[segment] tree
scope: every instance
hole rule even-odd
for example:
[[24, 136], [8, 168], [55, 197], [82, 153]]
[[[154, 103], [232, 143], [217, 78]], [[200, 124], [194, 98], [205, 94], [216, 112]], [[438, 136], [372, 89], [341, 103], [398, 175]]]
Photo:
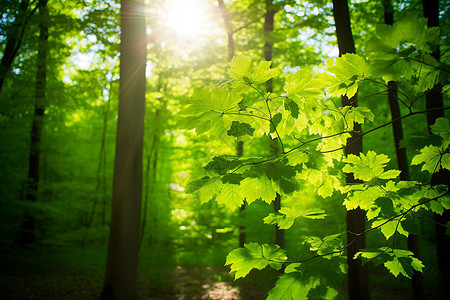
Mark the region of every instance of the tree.
[[[265, 11], [264, 25], [263, 30], [264, 28], [265, 41], [263, 49], [263, 56], [266, 61], [272, 61], [273, 49], [273, 41], [274, 21], [274, 17], [277, 12], [277, 8], [274, 4], [272, 0], [266, 0], [265, 3], [266, 13]], [[283, 248], [285, 247], [284, 231], [280, 229], [278, 225], [275, 225], [275, 238], [276, 244]], [[281, 195], [277, 193], [273, 203], [274, 209], [276, 213], [281, 209]], [[273, 92], [272, 79], [269, 79], [266, 83], [266, 92], [269, 94]], [[274, 154], [278, 155], [277, 143], [280, 142], [276, 139], [271, 140], [271, 146], [274, 150]]]
[[[392, 125], [394, 138], [394, 144], [396, 155], [398, 168], [401, 172], [400, 175], [400, 179], [406, 181], [410, 181], [409, 165], [407, 157], [406, 148], [399, 145], [403, 139], [403, 129], [399, 104], [398, 91], [398, 84], [394, 81], [390, 81], [387, 83], [388, 93], [388, 99], [391, 115], [393, 121]], [[415, 270], [411, 280], [413, 295], [418, 299], [426, 299], [423, 283], [423, 278], [422, 273]], [[393, 26], [394, 21], [394, 12], [391, 0], [383, 0], [384, 12], [384, 24]], [[420, 259], [420, 252], [418, 236], [414, 234], [408, 234], [408, 249], [412, 251], [417, 258]]]
[[[445, 290], [450, 280], [450, 259], [448, 255], [450, 252], [450, 236], [446, 234], [446, 228], [443, 226], [450, 222], [450, 209], [446, 209], [440, 214], [434, 214], [434, 219], [436, 223], [436, 230], [437, 250], [438, 264], [441, 276], [441, 286], [443, 295], [445, 294]], [[444, 117], [444, 107], [441, 83], [438, 83], [426, 93], [426, 108], [434, 110], [427, 115], [428, 130], [429, 134], [433, 134], [432, 126], [436, 123], [437, 119]], [[423, 0], [423, 9], [424, 17], [428, 19], [427, 22], [428, 27], [433, 28], [439, 28], [439, 1], [435, 0], [427, 1]], [[442, 169], [432, 175], [431, 182], [432, 185], [445, 184], [450, 187], [450, 171], [447, 169]], [[440, 59], [440, 49], [437, 45], [432, 54], [431, 54], [438, 63]]]
[[39, 8], [42, 5], [46, 5], [46, 1], [42, 0], [38, 0], [34, 7], [30, 10], [30, 0], [22, 0], [19, 5], [18, 10], [15, 17], [13, 23], [10, 27], [7, 33], [7, 38], [6, 44], [0, 65], [0, 93], [7, 75], [10, 70], [14, 60], [19, 50], [23, 40], [24, 34], [30, 19]]
[[122, 0], [121, 5], [120, 86], [119, 97], [119, 116], [117, 130], [112, 207], [110, 234], [104, 284], [100, 299], [137, 299], [137, 276], [139, 241], [142, 177], [142, 161], [146, 82], [145, 77], [146, 54], [145, 7], [143, 0]]
[[[347, 250], [347, 263], [349, 267], [348, 274], [349, 299], [370, 299], [369, 292], [369, 286], [367, 266], [361, 266], [361, 259], [354, 259], [356, 253], [365, 248], [365, 238], [363, 237], [355, 241]], [[355, 53], [355, 48], [350, 24], [350, 19], [347, 0], [333, 0], [333, 11], [336, 29], [337, 38], [339, 50], [339, 55], [341, 56], [347, 53]], [[364, 232], [365, 228], [365, 212], [359, 208], [347, 211], [347, 239], [349, 243], [356, 239], [357, 234]], [[349, 139], [345, 148], [345, 152], [346, 156], [351, 155], [359, 155], [362, 151], [362, 146], [361, 125], [355, 125], [354, 131]], [[347, 95], [342, 96], [342, 106], [357, 107], [357, 97], [356, 94], [349, 99]], [[346, 184], [350, 185], [360, 183], [361, 181], [356, 180], [352, 174], [346, 173]]]
[[[28, 201], [36, 202], [37, 198], [40, 174], [40, 167], [41, 137], [44, 120], [46, 95], [47, 62], [48, 42], [48, 15], [47, 0], [41, 0], [39, 3], [39, 34], [37, 62], [35, 94], [34, 113], [32, 121], [29, 163], [27, 188], [25, 198]], [[36, 219], [34, 215], [27, 212], [24, 217], [17, 243], [21, 245], [31, 244], [35, 242], [36, 238]]]

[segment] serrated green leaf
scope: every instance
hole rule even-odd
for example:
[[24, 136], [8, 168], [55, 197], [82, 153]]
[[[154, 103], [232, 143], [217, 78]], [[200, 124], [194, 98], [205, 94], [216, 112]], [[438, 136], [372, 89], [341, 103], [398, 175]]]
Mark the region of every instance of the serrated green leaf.
[[264, 83], [265, 82], [272, 78], [277, 76], [280, 72], [278, 70], [274, 69], [270, 69], [271, 61], [263, 61], [258, 64], [254, 69], [251, 77], [250, 78], [250, 82], [254, 84]]
[[279, 75], [279, 71], [275, 69], [270, 69], [271, 61], [263, 61], [258, 64], [254, 67], [251, 59], [242, 57], [233, 57], [233, 58], [229, 65], [230, 67], [228, 71], [230, 77], [244, 83], [248, 85], [252, 84], [256, 84], [263, 83], [276, 76]]
[[209, 177], [206, 177], [199, 179], [189, 182], [186, 187], [185, 190], [186, 193], [193, 193], [201, 188], [209, 179]]
[[424, 163], [422, 167], [422, 171], [426, 170], [430, 173], [434, 173], [440, 169], [439, 167], [441, 155], [439, 148], [435, 146], [425, 146], [425, 147], [421, 149], [419, 154], [413, 157], [411, 164], [414, 165], [418, 165]]
[[295, 299], [302, 300], [307, 298], [309, 291], [318, 285], [320, 281], [312, 277], [311, 278], [303, 279], [301, 272], [295, 272], [282, 275], [277, 281], [274, 288], [270, 291], [268, 295], [267, 300], [290, 300]]
[[288, 154], [287, 159], [288, 157], [288, 161], [291, 166], [294, 166], [301, 163], [306, 163], [309, 159], [309, 158], [308, 154], [302, 151], [297, 150]]
[[242, 123], [238, 121], [233, 121], [231, 127], [227, 132], [228, 135], [236, 137], [240, 137], [246, 135], [253, 136], [255, 129], [251, 127], [251, 125], [246, 123]]
[[364, 181], [369, 181], [375, 178], [379, 178], [384, 171], [385, 166], [390, 160], [386, 155], [382, 154], [378, 155], [373, 151], [368, 151], [366, 156], [362, 152], [359, 157], [355, 155], [351, 154], [342, 160], [347, 163], [342, 170], [346, 173], [353, 173], [355, 178], [360, 179]]
[[445, 149], [449, 146], [450, 142], [450, 126], [449, 119], [443, 118], [438, 118], [434, 124], [430, 126], [431, 130], [433, 134], [438, 135], [443, 138], [443, 144], [442, 148]]
[[244, 177], [241, 175], [243, 174], [232, 173], [230, 174], [223, 175], [221, 179], [224, 184], [227, 183], [238, 185], [239, 185], [242, 180], [244, 180]]
[[252, 63], [251, 59], [243, 57], [233, 57], [229, 65], [230, 68], [229, 68], [228, 72], [231, 78], [244, 82], [246, 80], [243, 78], [247, 78], [247, 80], [251, 77], [252, 71]]
[[246, 200], [249, 204], [258, 199], [259, 199], [270, 204], [276, 197], [276, 191], [274, 188], [272, 182], [265, 176], [261, 176], [263, 177], [258, 177], [254, 178], [250, 177], [245, 178], [241, 183], [241, 192], [242, 196], [246, 198]]
[[200, 188], [199, 193], [199, 197], [201, 204], [205, 203], [211, 200], [215, 195], [219, 194], [221, 190], [223, 185], [220, 179], [216, 178], [213, 178], [209, 180]]
[[234, 273], [236, 279], [244, 277], [253, 269], [262, 269], [269, 265], [272, 267], [279, 269], [281, 267], [280, 262], [286, 261], [285, 251], [276, 245], [260, 245], [256, 243], [246, 243], [243, 248], [239, 248], [232, 251], [227, 256], [225, 265], [231, 265], [231, 273]]
[[289, 229], [294, 223], [295, 219], [285, 217], [287, 216], [282, 214], [271, 213], [266, 217], [263, 220], [265, 224], [272, 225], [278, 225], [279, 229]]
[[243, 197], [241, 193], [241, 189], [240, 185], [232, 184], [227, 184], [224, 184], [219, 194], [217, 195], [216, 200], [219, 204], [225, 204], [229, 209], [233, 210], [239, 208], [243, 203], [244, 202]]
[[232, 159], [231, 157], [225, 156], [221, 155], [223, 156], [216, 156], [203, 168], [208, 171], [213, 171], [219, 175], [223, 175], [227, 173], [228, 171], [233, 169], [240, 165], [241, 163], [242, 162], [237, 159]]
[[[405, 236], [408, 236], [408, 232], [404, 230], [401, 224], [397, 219], [394, 219], [381, 226], [380, 229], [386, 239], [388, 239], [392, 236], [393, 236], [395, 232], [397, 232]], [[378, 226], [382, 224], [388, 220], [386, 219], [381, 218], [373, 222], [372, 227], [373, 228]]]

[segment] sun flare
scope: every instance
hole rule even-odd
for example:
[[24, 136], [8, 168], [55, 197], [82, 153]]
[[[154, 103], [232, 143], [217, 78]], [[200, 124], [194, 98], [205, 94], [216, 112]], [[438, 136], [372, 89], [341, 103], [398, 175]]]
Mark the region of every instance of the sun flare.
[[166, 22], [167, 26], [172, 32], [180, 37], [185, 38], [190, 38], [193, 36], [200, 34], [202, 30], [206, 27], [207, 20], [206, 15], [206, 9], [204, 5], [201, 1], [195, 0], [171, 0], [167, 2], [167, 17]]

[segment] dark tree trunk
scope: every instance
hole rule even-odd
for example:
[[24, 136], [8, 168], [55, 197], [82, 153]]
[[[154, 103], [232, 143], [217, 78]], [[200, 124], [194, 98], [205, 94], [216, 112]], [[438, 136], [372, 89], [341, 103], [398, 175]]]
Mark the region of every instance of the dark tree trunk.
[[[266, 12], [265, 16], [264, 25], [265, 43], [263, 49], [263, 56], [266, 61], [272, 61], [273, 49], [273, 40], [272, 36], [274, 28], [274, 17], [277, 11], [275, 6], [271, 0], [266, 0]], [[275, 240], [276, 244], [283, 248], [285, 247], [284, 231], [280, 229], [278, 225], [275, 225]], [[275, 213], [280, 210], [281, 206], [281, 195], [277, 193], [276, 197], [273, 203]], [[273, 91], [272, 78], [266, 82], [266, 89], [267, 93], [271, 93]], [[276, 148], [277, 140], [272, 140], [273, 145], [271, 147]]]
[[[438, 265], [441, 277], [440, 279], [442, 296], [446, 295], [448, 284], [450, 284], [450, 236], [446, 234], [446, 227], [442, 225], [446, 225], [450, 220], [450, 210], [445, 210], [442, 215], [434, 214], [434, 219], [436, 223], [436, 241]], [[428, 20], [428, 27], [439, 27], [439, 0], [423, 0], [423, 7], [424, 15]], [[443, 102], [442, 89], [438, 87], [435, 87], [426, 94], [426, 109], [434, 109], [443, 107]], [[442, 169], [433, 175], [431, 181], [431, 185], [445, 184], [449, 186], [450, 178], [450, 171]], [[444, 117], [444, 113], [443, 110], [434, 110], [427, 114], [428, 131], [431, 134], [430, 126], [434, 124], [437, 118]], [[439, 61], [440, 59], [440, 50], [438, 46], [432, 54], [435, 59]]]
[[[347, 248], [348, 278], [349, 300], [363, 300], [370, 299], [368, 279], [368, 273], [367, 266], [361, 266], [361, 259], [353, 259], [354, 255], [361, 249], [365, 248], [365, 237], [361, 236]], [[355, 48], [350, 23], [350, 18], [347, 0], [333, 0], [333, 13], [335, 22], [337, 39], [340, 56], [349, 53], [355, 53]], [[355, 234], [363, 232], [365, 228], [365, 211], [358, 209], [347, 211], [347, 239], [350, 244], [356, 237]], [[348, 146], [345, 147], [345, 155], [353, 154], [358, 156], [362, 149], [361, 126], [355, 123], [354, 132], [347, 142]], [[345, 96], [342, 97], [342, 106], [357, 106], [357, 95], [349, 99]], [[361, 183], [353, 178], [353, 174], [346, 174], [346, 184], [350, 184]]]
[[[406, 181], [410, 180], [409, 167], [407, 156], [406, 149], [400, 147], [400, 142], [403, 138], [403, 132], [402, 121], [399, 119], [401, 116], [398, 98], [398, 90], [397, 83], [391, 80], [388, 84], [388, 100], [390, 108], [392, 120], [398, 120], [392, 123], [393, 127], [394, 142], [399, 171], [401, 171], [400, 178], [401, 180]], [[413, 295], [416, 299], [426, 299], [423, 281], [422, 272], [414, 271], [411, 282]], [[393, 8], [391, 0], [383, 0], [385, 24], [389, 25], [393, 25], [394, 19]], [[413, 234], [408, 234], [408, 249], [414, 253], [414, 256], [420, 259], [420, 251], [418, 237]]]
[[2, 59], [0, 63], [0, 93], [7, 75], [11, 68], [13, 62], [21, 45], [26, 28], [30, 19], [39, 7], [43, 5], [47, 5], [47, 0], [39, 0], [35, 7], [31, 11], [29, 10], [30, 2], [29, 0], [22, 0], [19, 5], [18, 14], [14, 17], [14, 21], [11, 27], [8, 31], [6, 44]]
[[[40, 19], [39, 24], [39, 32], [36, 79], [34, 113], [32, 122], [29, 163], [27, 188], [25, 198], [25, 200], [35, 202], [37, 199], [39, 180], [40, 146], [42, 129], [44, 120], [45, 106], [46, 80], [47, 71], [46, 67], [48, 47], [48, 19], [47, 0], [41, 0], [40, 3], [39, 15]], [[32, 214], [26, 213], [20, 230], [17, 243], [20, 245], [33, 244], [36, 240], [36, 217]]]
[[114, 173], [111, 222], [107, 260], [104, 284], [100, 299], [137, 299], [137, 278], [142, 185], [142, 162], [146, 80], [145, 78], [146, 50], [145, 7], [144, 0], [121, 0], [120, 86], [119, 91], [119, 115], [117, 128], [116, 149]]

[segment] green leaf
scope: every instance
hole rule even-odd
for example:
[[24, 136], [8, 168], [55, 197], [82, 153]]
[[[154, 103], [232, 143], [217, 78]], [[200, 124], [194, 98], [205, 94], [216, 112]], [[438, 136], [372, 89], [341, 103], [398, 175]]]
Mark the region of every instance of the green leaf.
[[242, 123], [238, 121], [233, 121], [231, 127], [227, 132], [228, 135], [236, 137], [240, 137], [246, 135], [253, 136], [255, 129], [251, 127], [252, 126], [246, 123]]
[[374, 249], [365, 249], [355, 254], [355, 258], [362, 258], [364, 264], [370, 260], [375, 266], [383, 264], [396, 278], [400, 274], [406, 277], [411, 278], [414, 270], [421, 272], [424, 266], [420, 260], [414, 257], [412, 252], [408, 250], [398, 249], [394, 249], [392, 250], [385, 247]]
[[209, 179], [209, 177], [206, 177], [199, 179], [189, 182], [186, 187], [185, 192], [188, 193], [193, 193], [201, 188]]
[[223, 185], [220, 179], [216, 178], [213, 178], [209, 180], [200, 188], [199, 193], [199, 197], [201, 204], [205, 203], [211, 200], [215, 195], [219, 194], [221, 190]]
[[263, 83], [276, 76], [279, 75], [279, 71], [275, 69], [270, 69], [271, 61], [263, 61], [258, 64], [254, 69], [253, 73], [250, 79], [250, 83], [256, 84]]
[[[390, 160], [386, 155], [382, 154], [378, 155], [373, 151], [368, 151], [367, 156], [361, 153], [359, 157], [355, 155], [351, 154], [342, 160], [347, 163], [342, 170], [346, 173], [353, 173], [356, 179], [360, 179], [364, 181], [369, 181], [375, 178], [381, 178], [382, 174], [384, 173], [384, 169], [386, 165]], [[386, 174], [388, 175], [392, 175], [391, 173]]]
[[249, 204], [258, 199], [259, 199], [270, 204], [276, 197], [276, 191], [274, 188], [272, 182], [265, 176], [261, 176], [263, 177], [258, 177], [254, 178], [250, 177], [245, 178], [241, 183], [241, 192], [242, 196], [246, 198], [246, 200]]
[[425, 147], [421, 149], [419, 154], [413, 157], [411, 164], [414, 165], [418, 165], [424, 163], [422, 167], [422, 171], [426, 170], [427, 171], [432, 174], [432, 173], [436, 172], [440, 169], [439, 167], [441, 155], [440, 150], [438, 147], [434, 146], [425, 146]]
[[264, 244], [262, 246], [256, 243], [246, 243], [243, 248], [239, 248], [232, 251], [227, 256], [225, 265], [231, 265], [231, 273], [234, 273], [236, 279], [246, 276], [253, 269], [262, 269], [269, 265], [272, 267], [277, 268], [281, 267], [280, 262], [286, 261], [285, 251], [276, 245], [270, 245]]
[[228, 184], [228, 183], [223, 185], [222, 189], [218, 195], [217, 194], [216, 201], [220, 204], [225, 204], [229, 209], [233, 210], [239, 208], [243, 203], [244, 202], [243, 197], [241, 193], [241, 188], [239, 185], [233, 184]]
[[301, 163], [306, 163], [309, 159], [309, 158], [308, 154], [302, 151], [296, 150], [297, 151], [290, 152], [287, 157], [290, 165], [293, 166], [297, 165]]
[[274, 132], [274, 129], [272, 128], [277, 128], [277, 127], [281, 121], [282, 119], [282, 114], [280, 113], [278, 113], [274, 115], [271, 120], [271, 132]]
[[244, 82], [246, 80], [243, 78], [247, 78], [247, 80], [251, 77], [252, 71], [252, 63], [251, 59], [242, 57], [233, 57], [229, 65], [230, 68], [229, 68], [228, 72], [231, 78]]
[[289, 99], [286, 99], [284, 105], [285, 109], [290, 112], [292, 117], [295, 119], [297, 119], [299, 115], [299, 106], [293, 101]]
[[279, 71], [275, 69], [270, 69], [271, 61], [263, 61], [258, 64], [253, 69], [253, 64], [251, 59], [242, 57], [233, 57], [233, 58], [229, 65], [230, 67], [228, 71], [230, 77], [246, 84], [256, 84], [263, 83], [276, 76], [279, 75]]
[[242, 162], [237, 159], [230, 160], [231, 157], [223, 155], [219, 156], [215, 156], [212, 161], [207, 164], [204, 168], [205, 170], [209, 171], [213, 171], [218, 174], [222, 175], [226, 174], [229, 170], [231, 170], [235, 168], [241, 164], [241, 163]]
[[297, 300], [308, 299], [308, 292], [319, 284], [319, 280], [313, 277], [307, 278], [305, 280], [300, 272], [295, 272], [282, 275], [277, 281], [274, 288], [270, 291], [268, 295], [267, 300], [290, 300], [295, 299]]
[[270, 213], [268, 216], [263, 219], [264, 223], [270, 225], [278, 225], [279, 229], [289, 229], [294, 223], [295, 219], [291, 218], [287, 218], [286, 215], [274, 213]]
[[349, 98], [353, 97], [356, 93], [358, 88], [358, 82], [364, 79], [366, 73], [368, 69], [367, 65], [363, 58], [354, 53], [348, 53], [336, 59], [335, 64], [328, 68], [328, 72], [334, 75], [334, 78], [330, 78], [328, 82], [329, 86], [328, 92], [333, 96], [340, 96], [346, 94]]
[[450, 128], [449, 119], [443, 118], [438, 118], [435, 123], [435, 124], [430, 126], [431, 130], [433, 134], [438, 135], [443, 138], [443, 143], [442, 148], [445, 149], [449, 146], [450, 142]]
[[243, 178], [242, 174], [232, 173], [231, 174], [227, 174], [222, 177], [221, 179], [224, 184], [227, 183], [238, 185], [239, 185], [242, 180], [244, 180], [244, 176]]
[[381, 174], [379, 176], [380, 179], [392, 179], [396, 178], [400, 175], [401, 171], [397, 170], [389, 170], [385, 172], [384, 172]]

